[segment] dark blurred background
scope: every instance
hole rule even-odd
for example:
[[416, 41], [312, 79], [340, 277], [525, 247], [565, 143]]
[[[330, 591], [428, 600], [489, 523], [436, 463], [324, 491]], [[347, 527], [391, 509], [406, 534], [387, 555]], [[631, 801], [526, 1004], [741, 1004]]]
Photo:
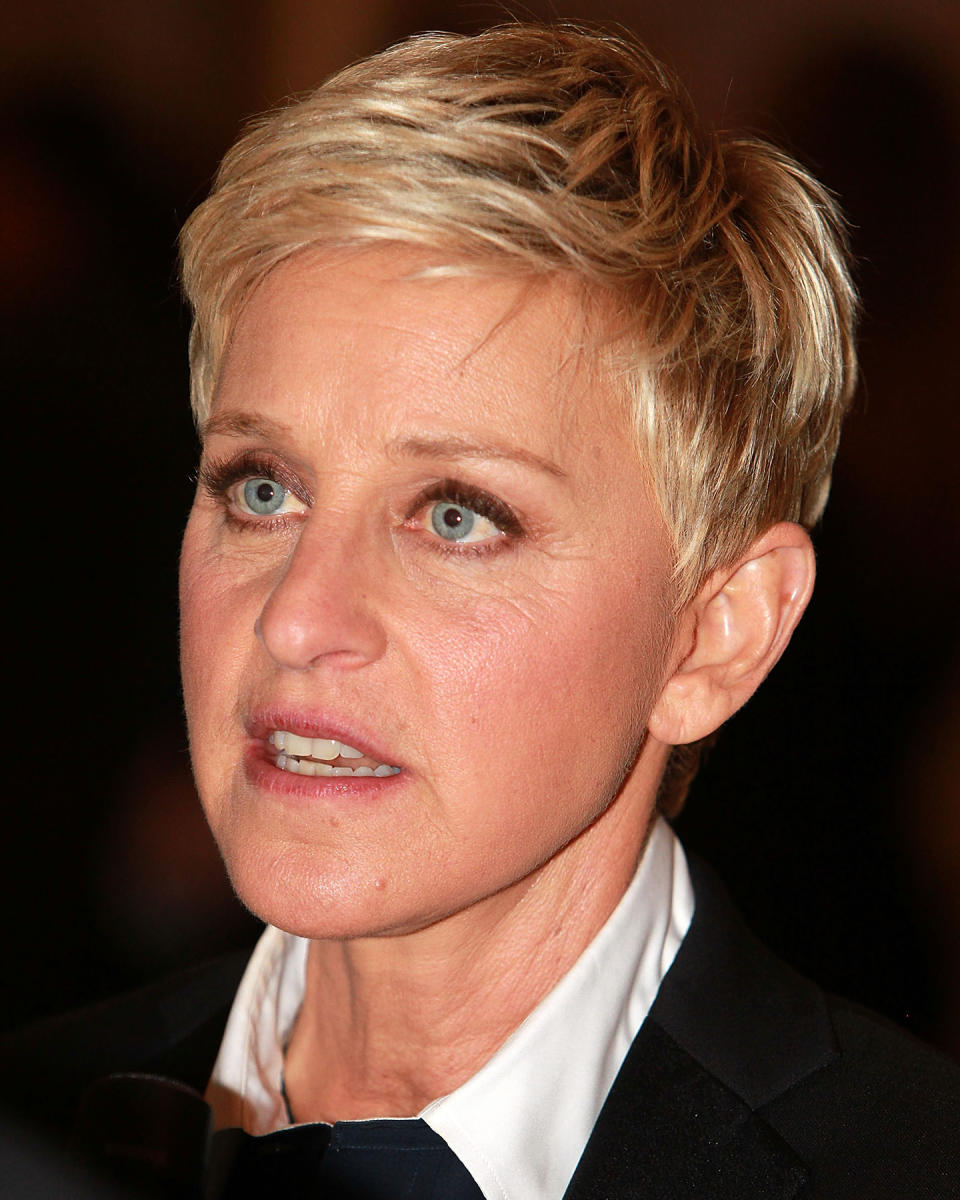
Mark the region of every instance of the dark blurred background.
[[[8, 5], [0, 22], [0, 296], [7, 448], [31, 461], [26, 531], [15, 513], [21, 557], [10, 561], [9, 725], [16, 734], [0, 839], [5, 897], [0, 1014], [3, 1026], [99, 997], [253, 937], [257, 928], [232, 897], [192, 792], [176, 673], [176, 558], [196, 449], [187, 408], [186, 319], [175, 284], [175, 237], [244, 117], [407, 33], [432, 28], [471, 31], [504, 15], [499, 5], [382, 0], [350, 5], [321, 0], [35, 0]], [[838, 463], [832, 500], [818, 538], [820, 584], [810, 612], [774, 677], [722, 735], [680, 822], [685, 841], [715, 864], [758, 933], [798, 967], [960, 1055], [960, 572], [958, 440], [960, 289], [960, 7], [955, 0], [740, 0], [582, 3], [525, 4], [515, 14], [617, 21], [634, 29], [682, 74], [698, 106], [716, 123], [768, 134], [791, 149], [839, 194], [850, 217], [864, 298], [863, 382]]]

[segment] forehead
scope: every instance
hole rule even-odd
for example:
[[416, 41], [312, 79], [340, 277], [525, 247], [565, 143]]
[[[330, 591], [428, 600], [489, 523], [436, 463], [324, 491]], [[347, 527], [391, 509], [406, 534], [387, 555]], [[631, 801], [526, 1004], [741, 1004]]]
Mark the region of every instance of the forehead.
[[237, 321], [223, 361], [213, 411], [240, 405], [281, 406], [311, 421], [360, 397], [388, 421], [392, 416], [407, 422], [465, 421], [501, 434], [522, 433], [524, 441], [535, 440], [543, 453], [554, 453], [586, 428], [624, 431], [623, 405], [598, 375], [592, 308], [567, 280], [452, 272], [424, 253], [395, 246], [371, 250], [306, 252], [278, 266], [254, 291]]

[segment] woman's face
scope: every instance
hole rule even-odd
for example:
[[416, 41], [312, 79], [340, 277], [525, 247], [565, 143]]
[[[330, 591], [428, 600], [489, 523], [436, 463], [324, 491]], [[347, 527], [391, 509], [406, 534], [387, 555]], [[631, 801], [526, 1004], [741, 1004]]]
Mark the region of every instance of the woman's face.
[[620, 405], [585, 370], [575, 350], [582, 333], [572, 296], [560, 285], [525, 285], [512, 279], [404, 279], [428, 261], [407, 250], [380, 249], [359, 254], [301, 256], [276, 269], [252, 296], [233, 333], [204, 440], [201, 481], [185, 535], [181, 574], [183, 675], [194, 768], [206, 813], [240, 897], [264, 919], [309, 937], [341, 937], [414, 931], [458, 914], [502, 911], [536, 888], [547, 899], [632, 870], [647, 826], [664, 749], [645, 737], [648, 714], [670, 668], [669, 546]]

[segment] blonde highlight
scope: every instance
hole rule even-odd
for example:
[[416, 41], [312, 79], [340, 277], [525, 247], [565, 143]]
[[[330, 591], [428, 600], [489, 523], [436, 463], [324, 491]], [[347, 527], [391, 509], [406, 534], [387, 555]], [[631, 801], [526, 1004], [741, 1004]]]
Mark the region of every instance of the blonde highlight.
[[191, 344], [192, 400], [199, 423], [209, 414], [229, 333], [250, 292], [279, 262], [309, 247], [365, 247], [388, 241], [427, 250], [450, 270], [562, 277], [606, 314], [607, 336], [599, 340], [598, 365], [633, 409], [637, 439], [675, 548], [677, 607], [682, 607], [712, 571], [735, 561], [761, 532], [782, 519], [813, 526], [824, 509], [842, 422], [856, 383], [854, 328], [857, 309], [843, 221], [833, 197], [798, 163], [766, 142], [703, 130], [678, 82], [643, 46], [623, 37], [567, 24], [548, 26], [514, 24], [469, 37], [441, 34], [419, 36], [344, 69], [309, 94], [254, 122], [225, 157], [210, 196], [189, 218], [181, 238], [184, 288], [195, 313]]

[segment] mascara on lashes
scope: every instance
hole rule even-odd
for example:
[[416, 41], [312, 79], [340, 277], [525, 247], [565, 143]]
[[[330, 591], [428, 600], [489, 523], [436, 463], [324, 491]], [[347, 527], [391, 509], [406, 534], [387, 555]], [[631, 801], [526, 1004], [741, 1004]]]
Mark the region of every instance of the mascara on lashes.
[[198, 481], [205, 492], [215, 500], [223, 501], [231, 487], [245, 479], [262, 477], [276, 482], [308, 506], [313, 503], [313, 498], [299, 478], [287, 470], [275, 459], [260, 453], [248, 451], [234, 457], [221, 458], [201, 463], [198, 472]]
[[[274, 459], [261, 453], [247, 451], [234, 457], [223, 458], [201, 463], [198, 472], [199, 484], [209, 496], [222, 503], [233, 486], [245, 479], [260, 477], [274, 480], [308, 506], [313, 504], [313, 498], [299, 480]], [[454, 479], [443, 479], [421, 491], [407, 511], [406, 520], [410, 520], [430, 504], [443, 502], [461, 505], [490, 520], [509, 538], [521, 538], [525, 531], [513, 511], [502, 501], [485, 490]]]
[[436, 503], [448, 503], [462, 506], [491, 521], [503, 533], [512, 539], [522, 537], [525, 531], [513, 511], [502, 501], [485, 490], [451, 479], [444, 479], [421, 491], [408, 511], [407, 520], [411, 519], [429, 505]]

